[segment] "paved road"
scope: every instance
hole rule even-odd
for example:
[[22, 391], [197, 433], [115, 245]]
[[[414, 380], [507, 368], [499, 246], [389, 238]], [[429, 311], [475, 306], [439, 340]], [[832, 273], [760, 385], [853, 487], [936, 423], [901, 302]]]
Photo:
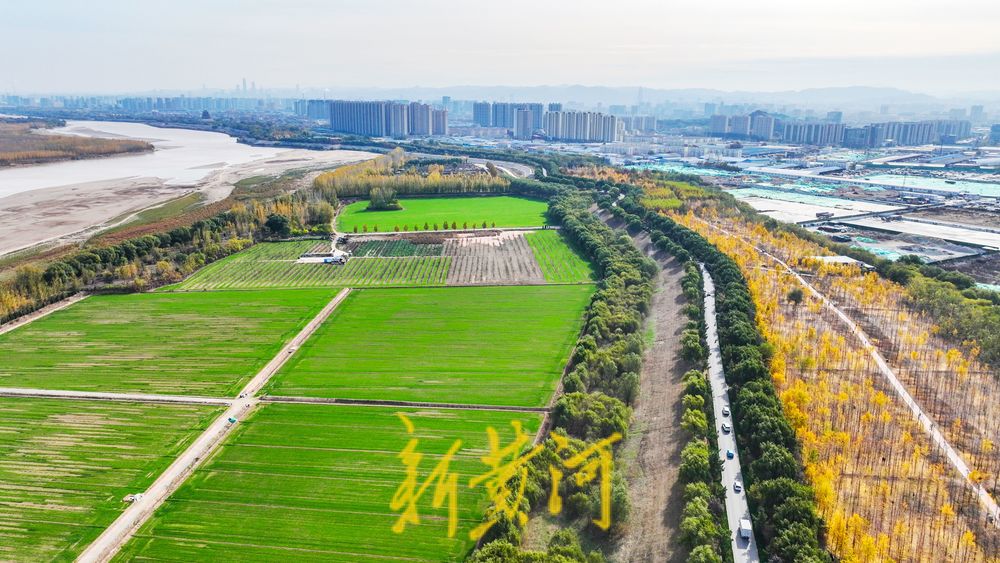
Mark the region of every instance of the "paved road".
[[0, 397], [18, 397], [51, 398], [83, 400], [99, 400], [129, 402], [158, 403], [174, 403], [229, 406], [234, 400], [227, 398], [131, 393], [114, 393], [59, 390], [50, 390], [23, 388], [0, 388]]
[[[739, 523], [741, 519], [751, 519], [745, 490], [738, 493], [733, 490], [734, 483], [743, 484], [740, 460], [735, 437], [735, 427], [729, 433], [722, 430], [723, 423], [733, 427], [732, 417], [723, 414], [723, 408], [729, 408], [728, 388], [723, 370], [716, 323], [715, 292], [713, 280], [703, 265], [699, 264], [704, 279], [706, 336], [709, 347], [708, 369], [715, 415], [715, 426], [718, 438], [719, 456], [723, 463], [722, 482], [725, 489], [725, 503], [733, 553], [735, 563], [760, 561], [754, 536], [747, 541], [739, 536]], [[730, 460], [726, 458], [726, 450], [734, 451], [734, 459]]]
[[216, 419], [152, 484], [141, 499], [133, 503], [77, 558], [78, 562], [92, 563], [109, 561], [155, 511], [215, 449], [236, 426], [229, 422], [230, 418], [240, 419], [260, 401], [255, 395], [293, 354], [347, 296], [351, 290], [347, 288], [337, 294], [291, 341], [286, 344], [270, 362], [256, 374], [221, 416]]
[[935, 445], [943, 452], [951, 465], [963, 478], [991, 517], [994, 525], [1000, 527], [1000, 507], [987, 490], [970, 479], [970, 469], [958, 451], [953, 448], [934, 422], [911, 395], [862, 328], [855, 323], [852, 319], [785, 262], [779, 258], [756, 246], [751, 242], [728, 231], [705, 222], [710, 227], [737, 238], [780, 265], [788, 272], [811, 294], [832, 310], [846, 325], [872, 357], [880, 371], [897, 395], [910, 410], [913, 415], [925, 430]]

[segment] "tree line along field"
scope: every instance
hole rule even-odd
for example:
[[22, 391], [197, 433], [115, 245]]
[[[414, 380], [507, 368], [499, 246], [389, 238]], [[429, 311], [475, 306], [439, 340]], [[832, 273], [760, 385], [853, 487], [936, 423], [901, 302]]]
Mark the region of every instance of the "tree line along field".
[[221, 409], [207, 406], [122, 403], [19, 398], [0, 398], [0, 561], [72, 560], [115, 519], [125, 506], [121, 499], [126, 494], [144, 491]]
[[468, 287], [354, 291], [271, 381], [265, 392], [274, 395], [528, 406], [543, 406], [549, 401], [581, 327], [583, 313], [595, 288], [591, 285]]
[[397, 226], [402, 231], [406, 225], [410, 230], [425, 230], [425, 223], [432, 228], [435, 223], [442, 228], [455, 222], [460, 229], [466, 222], [470, 228], [482, 226], [484, 222], [491, 227], [531, 227], [549, 225], [546, 215], [547, 203], [543, 201], [509, 196], [492, 196], [488, 197], [444, 197], [399, 199], [402, 210], [376, 211], [367, 211], [368, 200], [360, 201], [347, 205], [336, 219], [339, 232], [353, 232], [356, 227], [360, 233], [366, 225], [370, 232], [376, 225], [381, 232], [393, 231]]
[[[480, 458], [488, 453], [486, 427], [497, 429], [502, 446], [514, 439], [510, 420], [521, 420], [525, 432], [533, 436], [540, 422], [538, 415], [503, 412], [290, 404], [265, 404], [240, 425], [237, 431], [156, 513], [116, 557], [118, 561], [141, 559], [272, 561], [282, 559], [310, 561], [460, 561], [473, 546], [467, 532], [479, 523], [488, 502], [483, 487], [469, 488], [467, 480], [488, 470]], [[391, 530], [399, 515], [389, 507], [397, 488], [405, 480], [405, 467], [398, 456], [410, 438], [396, 412], [404, 412], [414, 424], [418, 451], [425, 454], [419, 467], [420, 483], [457, 438], [463, 441], [449, 468], [458, 475], [458, 528], [454, 538], [447, 538], [447, 508], [432, 509], [433, 485], [418, 504], [421, 521], [397, 535]]]
[[66, 390], [224, 396], [234, 394], [261, 368], [336, 294], [333, 290], [164, 293], [94, 296], [0, 336], [3, 361], [0, 365], [0, 386]]

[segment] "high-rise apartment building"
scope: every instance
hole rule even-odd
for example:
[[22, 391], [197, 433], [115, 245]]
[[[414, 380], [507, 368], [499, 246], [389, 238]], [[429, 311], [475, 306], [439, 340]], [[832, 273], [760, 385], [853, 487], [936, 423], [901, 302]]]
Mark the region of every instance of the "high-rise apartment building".
[[483, 127], [488, 127], [492, 126], [492, 104], [489, 102], [475, 102], [473, 106], [473, 124]]
[[785, 122], [783, 126], [782, 139], [786, 142], [823, 146], [842, 145], [844, 138], [845, 128], [843, 124], [820, 122]]
[[408, 127], [410, 135], [423, 136], [430, 136], [432, 133], [432, 109], [430, 105], [417, 102], [410, 102], [408, 112]]
[[448, 135], [449, 131], [448, 120], [448, 110], [432, 110], [431, 115], [431, 135], [440, 136]]
[[729, 117], [725, 115], [720, 115], [716, 114], [711, 116], [709, 123], [709, 134], [717, 136], [725, 136], [729, 131]]
[[330, 124], [332, 129], [339, 132], [374, 137], [382, 136], [401, 137], [409, 135], [447, 135], [447, 110], [433, 110], [429, 105], [415, 102], [410, 104], [384, 101], [355, 101], [337, 100], [328, 103]]
[[759, 140], [771, 140], [774, 136], [776, 121], [774, 117], [763, 111], [758, 110], [750, 113], [750, 137]]
[[622, 140], [624, 135], [624, 124], [621, 119], [616, 116], [593, 112], [562, 111], [564, 112], [549, 112], [545, 114], [544, 121], [546, 134], [549, 139], [579, 142], [618, 142]]
[[969, 119], [972, 124], [978, 124], [982, 123], [985, 119], [984, 106], [982, 105], [974, 105], [970, 107]]
[[729, 118], [729, 135], [739, 138], [745, 138], [749, 137], [751, 128], [751, 117], [748, 115], [741, 115], [737, 116], [733, 116]]
[[532, 134], [535, 129], [533, 125], [533, 112], [528, 109], [517, 109], [515, 112], [514, 135], [515, 139], [528, 140], [532, 138]]
[[389, 102], [376, 101], [353, 101], [337, 100], [330, 103], [330, 123], [333, 130], [341, 132], [369, 136], [385, 136]]
[[563, 107], [563, 103], [549, 103], [547, 108], [549, 112], [557, 112], [562, 111]]
[[829, 123], [839, 124], [843, 122], [843, 111], [829, 111], [826, 116], [826, 121], [831, 122]]
[[392, 102], [388, 104], [385, 134], [392, 137], [403, 137], [409, 135], [409, 106], [406, 104]]

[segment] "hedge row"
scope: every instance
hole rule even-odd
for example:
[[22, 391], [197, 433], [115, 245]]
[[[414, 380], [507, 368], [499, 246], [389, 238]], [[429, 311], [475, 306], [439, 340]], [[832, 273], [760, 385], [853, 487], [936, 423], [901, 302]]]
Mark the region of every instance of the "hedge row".
[[785, 417], [769, 373], [770, 348], [763, 340], [755, 324], [755, 308], [746, 280], [735, 262], [700, 235], [667, 217], [646, 210], [636, 200], [637, 190], [629, 190], [627, 196], [616, 204], [627, 224], [636, 224], [649, 231], [660, 247], [681, 256], [687, 255], [705, 265], [716, 284], [717, 319], [723, 365], [728, 383], [738, 444], [748, 470], [744, 476], [762, 560], [793, 562], [830, 560], [823, 548], [823, 523], [816, 510], [813, 492], [805, 483], [798, 457], [800, 453], [795, 434]]

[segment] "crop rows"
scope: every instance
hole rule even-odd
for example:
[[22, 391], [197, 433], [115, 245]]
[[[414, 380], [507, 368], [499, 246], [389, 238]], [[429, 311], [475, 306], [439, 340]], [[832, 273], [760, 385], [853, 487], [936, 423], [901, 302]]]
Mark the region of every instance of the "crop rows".
[[354, 291], [272, 380], [267, 392], [274, 395], [377, 399], [502, 405], [541, 406], [548, 402], [580, 329], [583, 312], [594, 289], [588, 285], [465, 287]]
[[[480, 522], [487, 500], [482, 487], [469, 488], [468, 480], [489, 470], [479, 459], [487, 454], [486, 427], [497, 429], [502, 445], [512, 441], [511, 419], [520, 420], [529, 436], [537, 430], [539, 421], [536, 415], [479, 411], [450, 411], [316, 405], [269, 404], [257, 410], [204, 466], [167, 501], [119, 555], [119, 561], [140, 559], [272, 561], [279, 560], [314, 561], [428, 561], [461, 560], [473, 545], [467, 532]], [[400, 535], [391, 530], [399, 515], [389, 507], [395, 493], [407, 475], [399, 455], [410, 438], [396, 412], [403, 411], [414, 424], [418, 452], [424, 455], [418, 472], [425, 477], [457, 438], [463, 442], [448, 470], [458, 475], [457, 506], [458, 528], [453, 539], [447, 536], [447, 508], [432, 509], [433, 485], [418, 503], [419, 523], [407, 525]]]
[[577, 252], [569, 247], [557, 231], [545, 230], [530, 232], [524, 235], [544, 276], [545, 281], [555, 283], [587, 282], [594, 280], [594, 273], [588, 262]]
[[282, 288], [353, 287], [419, 285], [444, 285], [451, 259], [444, 257], [410, 257], [388, 258], [354, 257], [344, 266], [320, 263], [301, 263], [291, 260], [234, 260], [228, 259], [204, 269], [174, 288], [180, 290], [198, 290]]
[[145, 490], [155, 478], [210, 420], [218, 412], [216, 408], [202, 406], [137, 404], [0, 397], [0, 561], [33, 561], [72, 560], [126, 507], [121, 499], [124, 495]]
[[442, 244], [415, 244], [406, 240], [387, 240], [385, 241], [367, 241], [360, 244], [352, 253], [356, 256], [389, 257], [430, 256], [440, 256], [442, 253]]
[[524, 236], [519, 233], [505, 232], [495, 236], [455, 238], [446, 240], [444, 244], [444, 255], [453, 257], [447, 280], [449, 285], [461, 285], [523, 283], [544, 283], [542, 272]]
[[0, 386], [89, 391], [211, 395], [233, 395], [255, 373], [334, 296], [332, 290], [288, 291], [165, 293], [95, 296], [0, 336]]

